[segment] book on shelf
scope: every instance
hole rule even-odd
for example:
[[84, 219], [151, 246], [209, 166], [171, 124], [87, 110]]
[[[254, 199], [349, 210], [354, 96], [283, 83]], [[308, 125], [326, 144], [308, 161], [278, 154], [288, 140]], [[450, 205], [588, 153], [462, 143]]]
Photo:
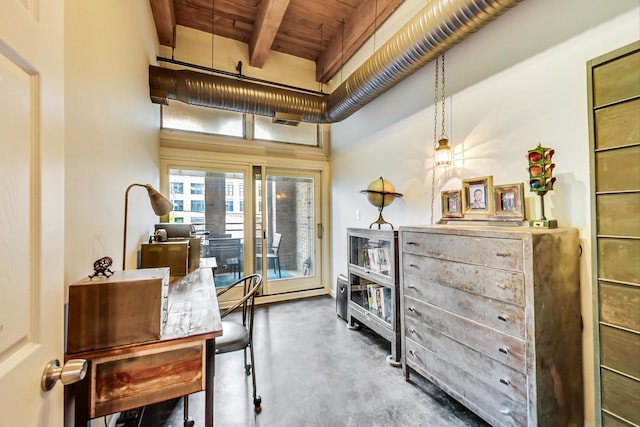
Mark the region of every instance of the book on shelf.
[[388, 248], [376, 247], [378, 248], [371, 248], [367, 249], [367, 253], [368, 263], [364, 265], [372, 271], [381, 273], [388, 274], [390, 269], [389, 254]]
[[365, 293], [363, 289], [363, 299], [362, 297], [363, 307], [374, 313], [379, 317], [388, 322], [390, 321], [392, 305], [391, 307], [391, 291], [383, 286], [381, 286], [374, 284], [366, 284], [366, 298]]

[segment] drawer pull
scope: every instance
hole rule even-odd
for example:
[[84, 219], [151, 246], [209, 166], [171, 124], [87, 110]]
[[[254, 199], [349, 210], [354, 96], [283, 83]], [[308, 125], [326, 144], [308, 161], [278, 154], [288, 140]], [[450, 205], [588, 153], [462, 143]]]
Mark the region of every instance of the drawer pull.
[[415, 312], [416, 311], [414, 307], [408, 307], [408, 311], [413, 312]]
[[501, 283], [496, 283], [496, 286], [499, 287], [499, 288], [504, 290], [505, 289], [510, 289], [510, 285]]
[[498, 319], [504, 322], [507, 322], [507, 317], [500, 315], [498, 315]]
[[410, 262], [409, 267], [415, 268], [419, 268], [419, 266], [415, 264], [411, 263]]
[[417, 243], [412, 241], [407, 241], [406, 244], [410, 246], [418, 245], [417, 244]]
[[411, 283], [406, 286], [410, 289], [415, 289], [415, 286]]
[[504, 354], [508, 355], [509, 354], [509, 350], [510, 349], [501, 347], [500, 349], [499, 347], [499, 351]]
[[510, 415], [511, 413], [510, 409], [504, 408], [506, 409], [501, 409], [499, 412], [503, 415]]
[[508, 386], [510, 385], [510, 381], [505, 379], [502, 379], [501, 377], [500, 382], [503, 384]]
[[410, 355], [414, 357], [415, 357], [415, 352], [413, 350], [409, 350]]
[[507, 257], [511, 256], [511, 254], [507, 252], [505, 253], [497, 253], [496, 256], [501, 257]]
[[412, 328], [408, 330], [410, 331], [409, 332], [413, 334], [417, 333], [416, 332], [416, 330]]

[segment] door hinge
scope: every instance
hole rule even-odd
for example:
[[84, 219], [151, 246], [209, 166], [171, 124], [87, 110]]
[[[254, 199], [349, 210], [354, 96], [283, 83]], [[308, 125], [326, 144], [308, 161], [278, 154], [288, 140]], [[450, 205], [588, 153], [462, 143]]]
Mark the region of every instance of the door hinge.
[[320, 240], [323, 236], [324, 228], [322, 224], [320, 223], [318, 223], [317, 226], [317, 235]]

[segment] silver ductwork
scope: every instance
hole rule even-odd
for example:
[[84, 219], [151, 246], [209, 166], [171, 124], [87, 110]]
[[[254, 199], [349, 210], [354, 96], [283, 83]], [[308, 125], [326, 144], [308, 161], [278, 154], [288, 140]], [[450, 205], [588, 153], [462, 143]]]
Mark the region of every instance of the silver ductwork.
[[175, 70], [150, 66], [149, 71], [150, 91], [153, 102], [161, 103], [171, 98], [190, 104], [273, 117], [277, 112], [296, 115], [306, 122], [319, 123], [331, 123], [344, 120], [377, 97], [489, 23], [524, 0], [432, 0], [414, 17], [352, 74], [331, 94], [322, 96], [248, 82], [235, 78], [224, 77], [187, 70]]

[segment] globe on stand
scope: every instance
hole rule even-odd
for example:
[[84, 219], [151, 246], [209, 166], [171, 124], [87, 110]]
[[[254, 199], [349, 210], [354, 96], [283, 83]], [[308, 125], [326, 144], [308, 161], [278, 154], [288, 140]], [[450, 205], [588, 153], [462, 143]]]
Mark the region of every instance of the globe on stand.
[[384, 207], [389, 205], [398, 197], [403, 197], [403, 194], [396, 192], [394, 185], [390, 182], [380, 177], [369, 184], [367, 189], [360, 192], [367, 195], [367, 200], [374, 206], [378, 208], [379, 214], [378, 219], [369, 225], [370, 230], [374, 224], [377, 224], [379, 230], [383, 224], [388, 224], [393, 231], [394, 228], [392, 224], [384, 220], [382, 214]]

